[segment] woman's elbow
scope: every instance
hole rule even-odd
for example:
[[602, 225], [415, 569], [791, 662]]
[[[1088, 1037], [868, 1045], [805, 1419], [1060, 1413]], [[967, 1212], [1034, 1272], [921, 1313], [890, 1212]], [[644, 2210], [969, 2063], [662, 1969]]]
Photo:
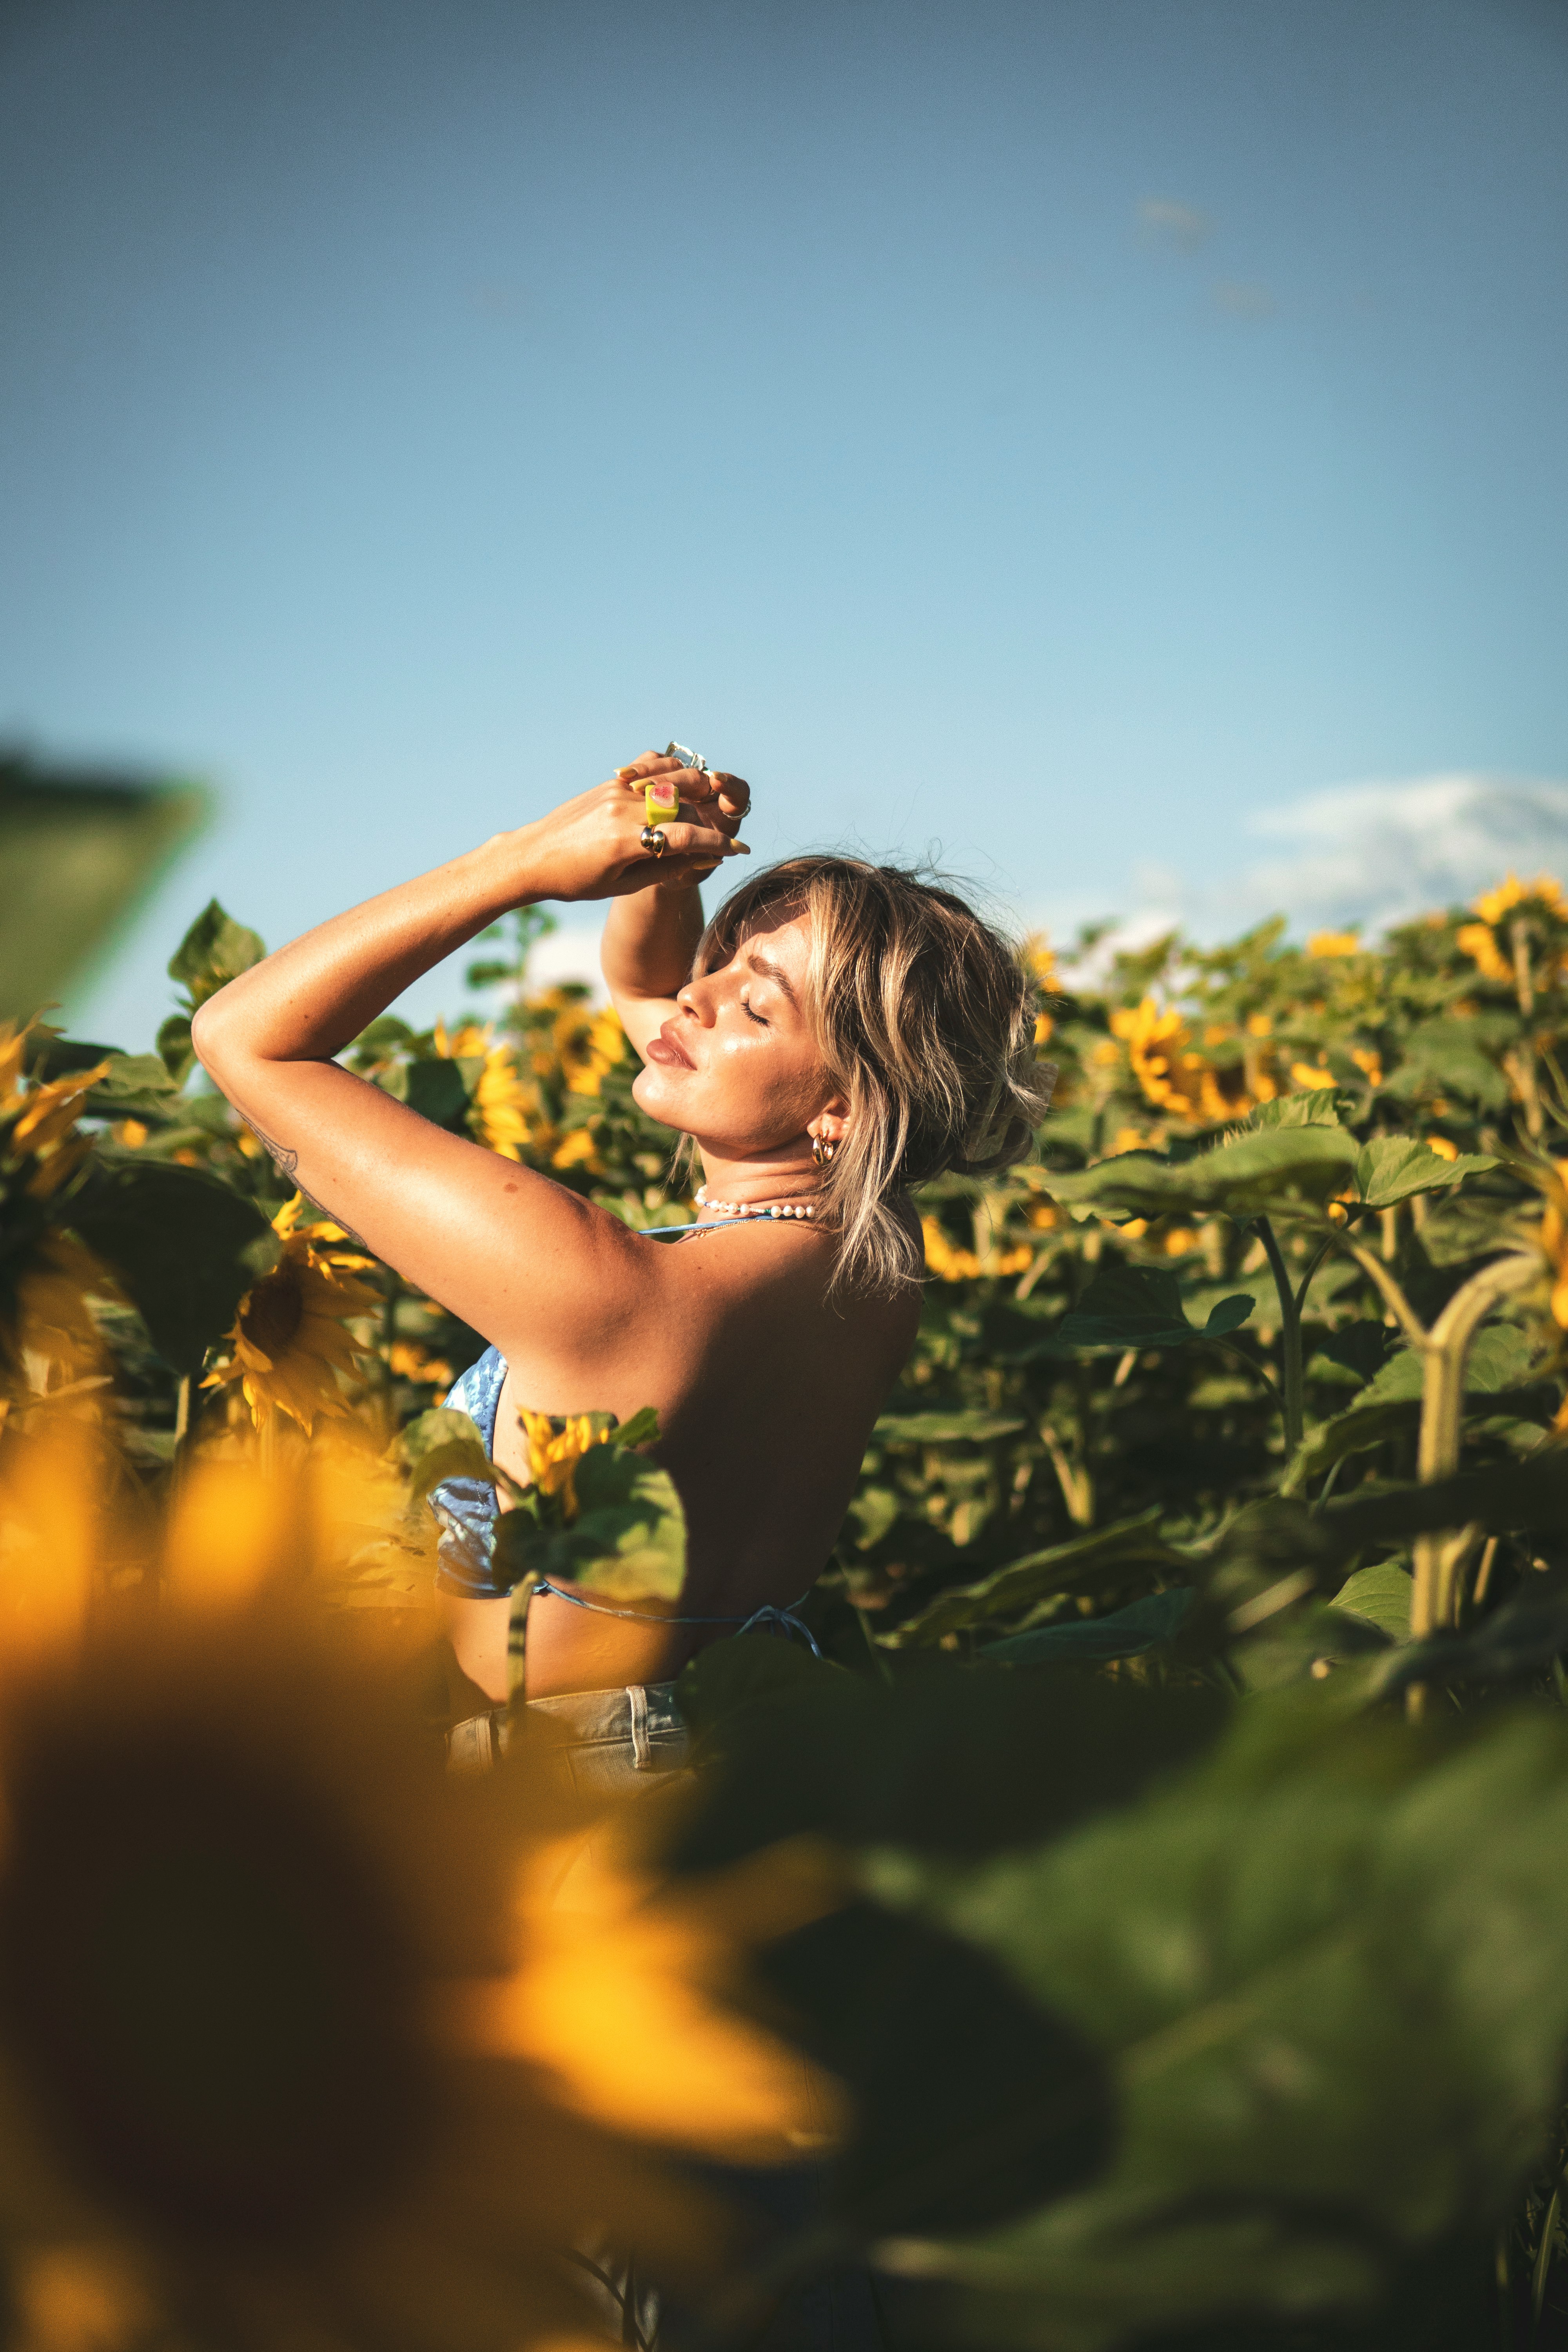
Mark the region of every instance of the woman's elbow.
[[235, 1024], [221, 1002], [221, 992], [204, 1003], [194, 1013], [191, 1024], [191, 1041], [196, 1058], [221, 1090], [226, 1071], [234, 1064]]

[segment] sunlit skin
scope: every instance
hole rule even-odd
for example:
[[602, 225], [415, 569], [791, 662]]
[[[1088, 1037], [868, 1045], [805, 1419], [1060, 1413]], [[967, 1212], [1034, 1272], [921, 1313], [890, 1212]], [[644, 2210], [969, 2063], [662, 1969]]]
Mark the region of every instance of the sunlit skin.
[[[736, 837], [751, 795], [742, 779], [684, 771], [650, 753], [546, 815], [318, 927], [230, 983], [198, 1013], [194, 1032], [203, 1064], [299, 1184], [401, 1274], [500, 1347], [510, 1367], [497, 1423], [496, 1457], [520, 1481], [528, 1471], [516, 1411], [660, 1410], [663, 1461], [681, 1490], [690, 1528], [687, 1591], [666, 1613], [734, 1618], [797, 1598], [819, 1573], [841, 1525], [873, 1422], [914, 1339], [919, 1297], [825, 1299], [836, 1243], [805, 1221], [769, 1223], [675, 1246], [647, 1242], [563, 1187], [429, 1124], [331, 1058], [407, 985], [510, 908], [546, 899], [611, 899], [602, 958], [609, 992], [644, 1065], [633, 1090], [650, 1117], [695, 1135], [711, 1198], [752, 1204], [810, 1202], [821, 1182], [812, 1145], [847, 1133], [847, 1106], [823, 1069], [809, 1015], [807, 924], [799, 915], [752, 929], [725, 968], [688, 980], [702, 919], [697, 884], [744, 846]], [[545, 1598], [530, 1609], [528, 1696], [667, 1679], [711, 1635], [703, 1629], [616, 1620]], [[447, 1603], [453, 1647], [479, 1695], [506, 1696], [507, 1601]], [[692, 819], [668, 827], [668, 851], [656, 863], [640, 845], [644, 778], [674, 774]]]

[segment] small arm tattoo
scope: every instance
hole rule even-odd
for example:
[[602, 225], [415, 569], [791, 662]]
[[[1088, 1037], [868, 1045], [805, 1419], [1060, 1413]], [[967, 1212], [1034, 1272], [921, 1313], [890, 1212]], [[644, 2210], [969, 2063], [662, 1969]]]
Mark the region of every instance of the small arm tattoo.
[[258, 1141], [261, 1143], [279, 1168], [291, 1181], [295, 1181], [299, 1157], [298, 1151], [279, 1145], [268, 1137], [251, 1122], [247, 1122]]
[[296, 1188], [303, 1199], [322, 1216], [340, 1225], [347, 1238], [363, 1249], [369, 1246], [359, 1234], [350, 1228], [337, 1213], [298, 1183], [297, 1172], [299, 1153], [269, 1138], [247, 1117], [247, 1125], [282, 1172]]

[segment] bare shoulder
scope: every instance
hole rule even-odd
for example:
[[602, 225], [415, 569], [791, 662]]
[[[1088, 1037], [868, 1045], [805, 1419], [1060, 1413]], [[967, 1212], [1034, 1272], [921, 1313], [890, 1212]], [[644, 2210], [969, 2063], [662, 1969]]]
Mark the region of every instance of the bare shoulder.
[[826, 1321], [835, 1334], [856, 1334], [874, 1346], [904, 1356], [912, 1343], [921, 1315], [921, 1293], [918, 1284], [907, 1284], [891, 1292], [833, 1285], [836, 1246], [832, 1238], [802, 1223], [756, 1219], [656, 1247], [664, 1264], [665, 1288], [688, 1299], [703, 1298], [715, 1317], [764, 1313], [811, 1325]]

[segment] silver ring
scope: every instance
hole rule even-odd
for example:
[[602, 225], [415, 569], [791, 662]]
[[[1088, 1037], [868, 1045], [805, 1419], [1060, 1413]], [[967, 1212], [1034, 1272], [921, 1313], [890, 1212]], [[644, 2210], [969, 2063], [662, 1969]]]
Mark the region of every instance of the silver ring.
[[672, 740], [667, 744], [665, 756], [677, 758], [684, 769], [708, 773], [708, 763], [701, 755]]
[[638, 835], [640, 846], [656, 859], [662, 857], [668, 847], [667, 837], [662, 828], [645, 824]]

